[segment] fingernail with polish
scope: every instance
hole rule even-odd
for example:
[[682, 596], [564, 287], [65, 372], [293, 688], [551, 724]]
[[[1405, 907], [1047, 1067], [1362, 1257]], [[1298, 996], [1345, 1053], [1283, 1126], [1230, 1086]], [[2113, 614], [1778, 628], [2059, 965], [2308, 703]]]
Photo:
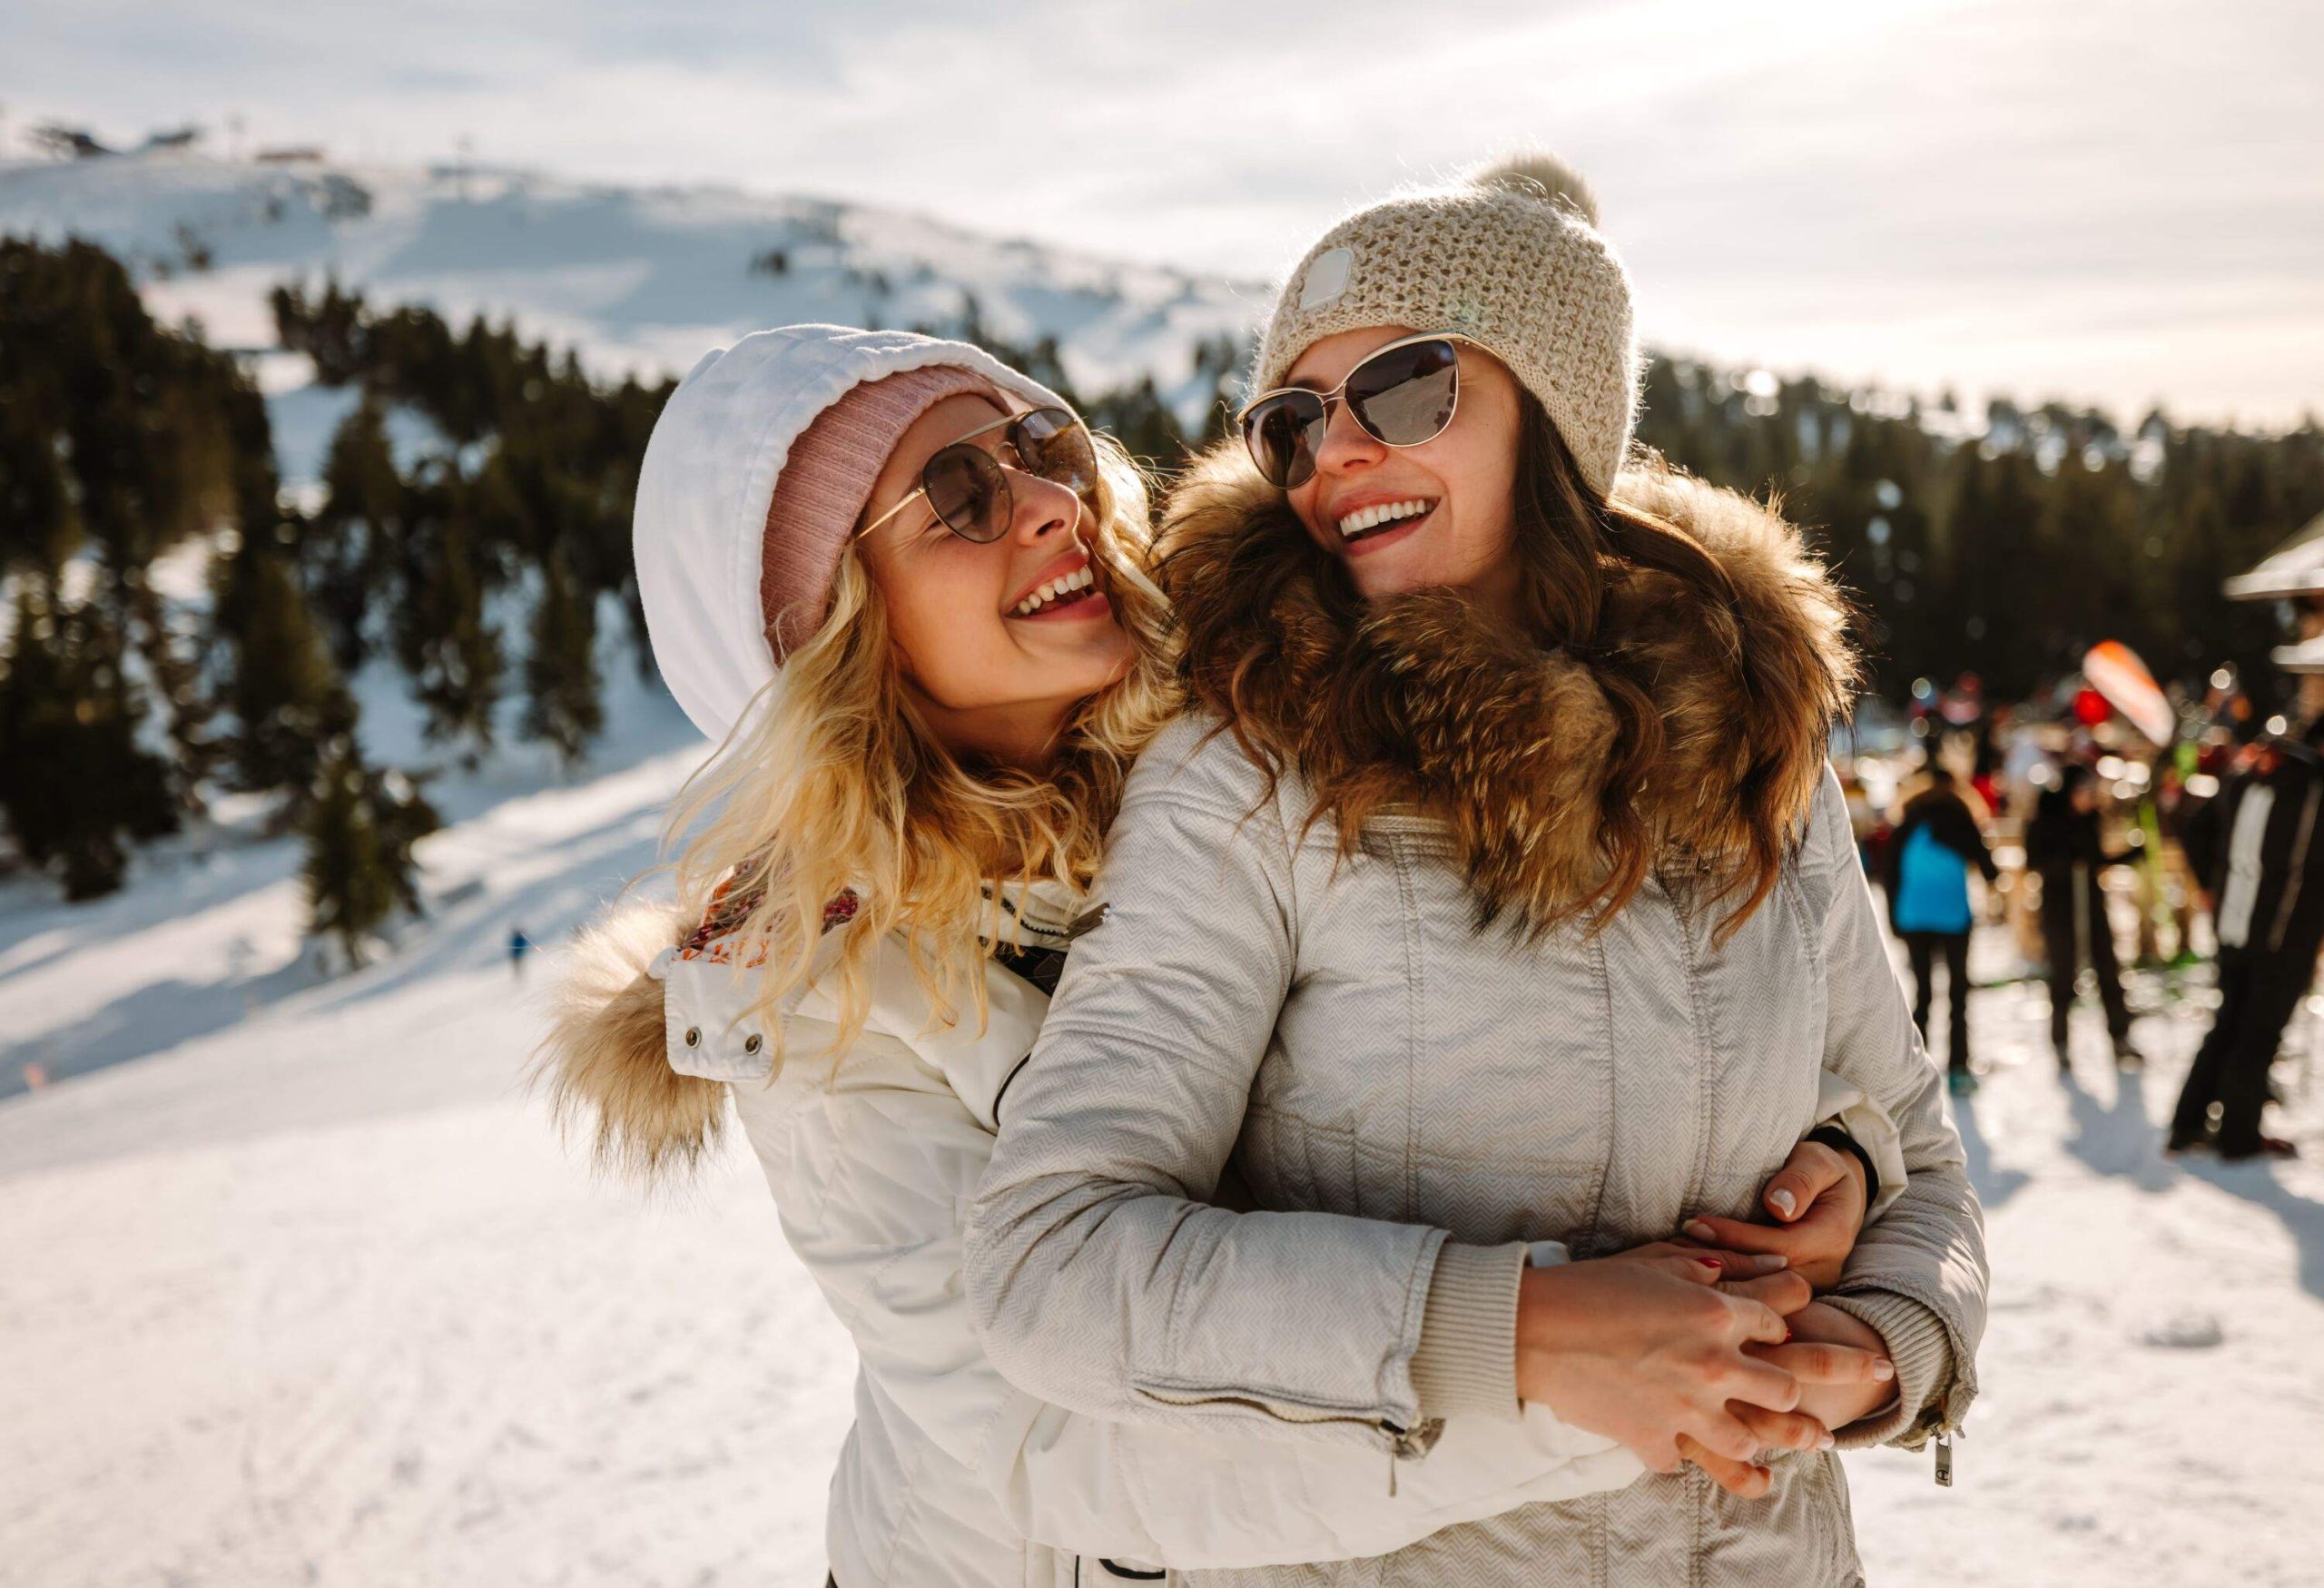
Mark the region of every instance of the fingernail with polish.
[[1876, 1359], [1873, 1371], [1876, 1381], [1888, 1381], [1895, 1377], [1895, 1369], [1892, 1362], [1885, 1358]]
[[1787, 1267], [1788, 1259], [1786, 1256], [1779, 1254], [1765, 1254], [1754, 1257], [1752, 1260], [1756, 1267], [1762, 1272], [1777, 1271]]
[[1700, 1220], [1688, 1222], [1683, 1228], [1683, 1232], [1688, 1238], [1700, 1241], [1709, 1242], [1716, 1238], [1716, 1232], [1710, 1226]]
[[1826, 1431], [1817, 1438], [1817, 1448], [1820, 1451], [1828, 1451], [1836, 1446], [1836, 1437], [1830, 1431]]
[[1693, 1260], [1702, 1266], [1714, 1269], [1723, 1269], [1724, 1265], [1720, 1258], [1714, 1257], [1697, 1257]]
[[1787, 1218], [1793, 1216], [1797, 1204], [1793, 1193], [1786, 1189], [1778, 1189], [1768, 1195], [1768, 1201], [1781, 1216]]

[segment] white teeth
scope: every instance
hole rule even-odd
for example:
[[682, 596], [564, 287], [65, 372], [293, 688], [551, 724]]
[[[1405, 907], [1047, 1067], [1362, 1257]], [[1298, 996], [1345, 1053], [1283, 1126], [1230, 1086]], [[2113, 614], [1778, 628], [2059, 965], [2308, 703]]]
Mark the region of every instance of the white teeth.
[[1352, 537], [1380, 525], [1420, 515], [1430, 509], [1433, 504], [1423, 500], [1414, 499], [1362, 508], [1340, 519], [1337, 526], [1344, 537]]
[[1090, 587], [1094, 582], [1094, 571], [1085, 563], [1080, 567], [1039, 585], [1012, 609], [1014, 616], [1029, 616], [1059, 597]]

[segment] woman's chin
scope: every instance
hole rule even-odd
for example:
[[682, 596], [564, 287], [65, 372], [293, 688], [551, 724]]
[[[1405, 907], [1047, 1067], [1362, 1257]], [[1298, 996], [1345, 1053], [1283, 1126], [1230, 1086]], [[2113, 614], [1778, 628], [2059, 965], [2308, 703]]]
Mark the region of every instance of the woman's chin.
[[1039, 658], [1045, 679], [1078, 695], [1088, 694], [1118, 677], [1125, 671], [1132, 652], [1132, 641], [1107, 607], [1088, 618], [1076, 621], [1031, 619], [1010, 625], [1020, 649]]
[[1349, 559], [1349, 572], [1358, 590], [1368, 600], [1386, 599], [1454, 581], [1432, 568], [1426, 556], [1400, 557], [1391, 548], [1389, 552], [1374, 558]]

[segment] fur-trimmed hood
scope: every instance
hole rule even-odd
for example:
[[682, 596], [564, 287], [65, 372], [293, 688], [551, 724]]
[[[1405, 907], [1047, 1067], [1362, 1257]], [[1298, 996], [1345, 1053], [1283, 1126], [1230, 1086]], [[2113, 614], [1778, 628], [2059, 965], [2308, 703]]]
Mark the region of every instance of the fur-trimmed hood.
[[[683, 1177], [719, 1143], [728, 1119], [726, 1083], [766, 1081], [774, 1054], [802, 1028], [835, 1038], [842, 1017], [821, 972], [783, 1001], [782, 1032], [762, 1029], [751, 970], [730, 963], [747, 902], [721, 887], [703, 913], [663, 902], [631, 901], [614, 907], [561, 952], [551, 1023], [534, 1057], [533, 1078], [561, 1131], [586, 1139], [598, 1169], [650, 1185]], [[891, 1061], [901, 1051], [939, 1074], [973, 1114], [993, 1125], [1009, 1071], [1030, 1048], [1048, 1002], [1047, 992], [994, 960], [985, 962], [981, 1009], [944, 1010], [933, 1000], [908, 948], [892, 936], [873, 950], [858, 1043], [883, 1044]], [[1081, 896], [1052, 883], [1008, 884], [1000, 896], [1011, 946], [1025, 951], [1062, 951], [1103, 912], [1083, 912]], [[836, 929], [855, 914], [855, 896], [845, 893], [824, 909], [824, 944], [840, 942]]]
[[[1194, 702], [1214, 713], [1261, 765], [1305, 779], [1351, 847], [1367, 814], [1391, 807], [1416, 809], [1450, 824], [1484, 922], [1505, 916], [1526, 932], [1593, 912], [1628, 894], [1608, 862], [1617, 824], [1639, 822], [1657, 860], [1740, 876], [1744, 914], [1765, 894], [1748, 873], [1773, 874], [1767, 833], [1797, 834], [1822, 776], [1830, 731], [1851, 705], [1859, 674], [1846, 598], [1798, 532], [1772, 508], [1648, 460], [1632, 462], [1616, 483], [1615, 502], [1678, 527], [1710, 555], [1732, 591], [1724, 603], [1670, 574], [1630, 566], [1610, 574], [1603, 648], [1592, 655], [1541, 646], [1452, 591], [1425, 591], [1368, 606], [1230, 439], [1196, 461], [1169, 502], [1163, 528], [1161, 580], [1186, 630], [1185, 677]], [[1622, 737], [1617, 695], [1646, 705], [1662, 736], [1640, 779]]]
[[534, 1055], [533, 1085], [545, 1094], [560, 1131], [586, 1137], [596, 1168], [652, 1184], [689, 1171], [720, 1140], [726, 1119], [724, 1088], [715, 1081], [677, 1073], [667, 1061], [665, 980], [656, 970], [663, 952], [679, 948], [695, 930], [694, 918], [672, 903], [634, 901], [616, 906], [582, 932], [560, 956], [550, 1027]]

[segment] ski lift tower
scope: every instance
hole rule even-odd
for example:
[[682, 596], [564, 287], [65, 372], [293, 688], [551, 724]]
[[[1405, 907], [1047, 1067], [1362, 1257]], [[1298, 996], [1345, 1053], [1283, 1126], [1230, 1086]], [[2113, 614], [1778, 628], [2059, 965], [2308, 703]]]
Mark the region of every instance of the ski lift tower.
[[2223, 593], [2234, 600], [2284, 602], [2291, 611], [2298, 638], [2274, 649], [2270, 657], [2278, 667], [2299, 677], [2298, 706], [2306, 720], [2324, 716], [2324, 515], [2319, 515], [2250, 570], [2224, 581]]

